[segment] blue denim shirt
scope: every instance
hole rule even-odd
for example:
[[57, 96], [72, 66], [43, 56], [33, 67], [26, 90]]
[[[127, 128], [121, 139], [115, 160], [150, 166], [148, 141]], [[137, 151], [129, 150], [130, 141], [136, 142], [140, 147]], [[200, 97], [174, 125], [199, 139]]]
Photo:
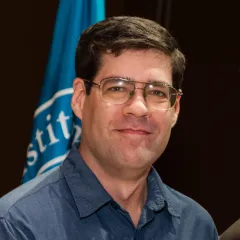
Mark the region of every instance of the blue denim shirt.
[[67, 158], [61, 166], [42, 175], [29, 182], [24, 184], [0, 199], [0, 240], [7, 240], [13, 239], [22, 240], [34, 240], [76, 240], [111, 240], [109, 239], [120, 240], [148, 239], [171, 240], [175, 239], [182, 240], [213, 240], [218, 239], [216, 229], [211, 217], [200, 205], [191, 199], [165, 185], [161, 180], [157, 172], [152, 168], [148, 177], [148, 197], [144, 207], [137, 227], [134, 226], [128, 213], [115, 202], [102, 186], [98, 180], [82, 159], [76, 147], [73, 147]]

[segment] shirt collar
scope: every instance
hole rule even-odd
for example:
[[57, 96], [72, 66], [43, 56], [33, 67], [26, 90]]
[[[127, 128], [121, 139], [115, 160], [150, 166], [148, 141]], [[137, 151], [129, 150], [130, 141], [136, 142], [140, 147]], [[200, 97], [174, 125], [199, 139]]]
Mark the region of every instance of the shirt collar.
[[102, 206], [108, 202], [113, 198], [109, 195], [106, 191], [93, 173], [86, 164], [82, 158], [77, 148], [78, 147], [74, 145], [69, 154], [66, 160], [64, 161], [62, 166], [61, 166], [64, 176], [69, 187], [74, 199], [80, 215], [80, 217], [85, 217], [90, 215]]
[[179, 201], [170, 190], [169, 187], [164, 184], [156, 170], [152, 167], [149, 174], [148, 179], [148, 193], [147, 206], [154, 211], [159, 211], [166, 205], [167, 208], [170, 214], [177, 217], [180, 217], [180, 203]]
[[[105, 204], [112, 200], [111, 196], [107, 192], [103, 187], [97, 178], [89, 168], [86, 164], [82, 158], [76, 145], [74, 145], [71, 150], [67, 158], [63, 163], [61, 167], [65, 178], [68, 185], [72, 194], [79, 212], [80, 217], [85, 217], [90, 215]], [[148, 197], [146, 205], [153, 211], [159, 211], [166, 205], [167, 208], [170, 214], [174, 216], [180, 216], [180, 205], [178, 200], [169, 189], [162, 181], [159, 175], [156, 170], [152, 167], [149, 174], [148, 179]]]

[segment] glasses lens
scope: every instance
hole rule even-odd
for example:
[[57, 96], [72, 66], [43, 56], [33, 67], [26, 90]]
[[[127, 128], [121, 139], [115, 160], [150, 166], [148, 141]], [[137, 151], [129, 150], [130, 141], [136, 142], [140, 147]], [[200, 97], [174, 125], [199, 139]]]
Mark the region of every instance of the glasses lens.
[[101, 96], [104, 101], [109, 103], [116, 104], [121, 104], [125, 102], [130, 98], [131, 94], [134, 90], [134, 85], [133, 83], [129, 81], [116, 78], [112, 78], [110, 79], [106, 79], [102, 80], [101, 85]]
[[147, 85], [146, 88], [145, 92], [147, 101], [149, 105], [150, 105], [154, 108], [160, 110], [165, 110], [169, 109], [174, 105], [176, 101], [177, 93], [176, 89], [173, 88], [169, 86], [164, 83], [159, 83], [152, 83]]

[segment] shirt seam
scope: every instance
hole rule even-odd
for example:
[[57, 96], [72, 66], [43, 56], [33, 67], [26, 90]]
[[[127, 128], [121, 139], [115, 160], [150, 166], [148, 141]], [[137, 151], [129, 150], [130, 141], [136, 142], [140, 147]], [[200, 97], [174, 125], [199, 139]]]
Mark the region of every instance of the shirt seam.
[[62, 179], [66, 179], [63, 177], [61, 177], [61, 178], [54, 182], [52, 182], [46, 185], [35, 191], [28, 194], [29, 195], [24, 196], [16, 201], [10, 206], [9, 207], [8, 209], [7, 207], [5, 214], [2, 216], [0, 216], [0, 220], [2, 217], [4, 220], [4, 215], [5, 217], [14, 206], [15, 208], [15, 205], [19, 202], [32, 195], [38, 192], [44, 188], [50, 186], [48, 185], [54, 184], [62, 180]]
[[[4, 217], [0, 217], [0, 220], [3, 220], [7, 222], [13, 227], [17, 230], [19, 231], [19, 230], [23, 232], [24, 232], [22, 228], [16, 224], [15, 224], [11, 221]], [[19, 234], [19, 232], [17, 236], [14, 232], [14, 236], [18, 237], [22, 235]]]

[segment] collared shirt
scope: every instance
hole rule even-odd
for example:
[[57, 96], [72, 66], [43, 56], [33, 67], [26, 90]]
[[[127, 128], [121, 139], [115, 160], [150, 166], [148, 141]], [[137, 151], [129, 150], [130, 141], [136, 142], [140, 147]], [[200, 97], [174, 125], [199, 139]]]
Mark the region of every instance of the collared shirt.
[[155, 169], [152, 168], [148, 177], [148, 197], [144, 207], [137, 227], [135, 227], [128, 212], [123, 209], [120, 205], [116, 203], [106, 191], [93, 173], [85, 163], [76, 147], [73, 147], [67, 158], [61, 166], [42, 175], [29, 182], [24, 184], [0, 199], [0, 240], [16, 240], [67, 240], [65, 239], [73, 240], [132, 240], [136, 239], [143, 240], [171, 240], [175, 239], [180, 240], [213, 240], [218, 239], [216, 229], [211, 217], [200, 205], [193, 200], [174, 190], [163, 183]]

